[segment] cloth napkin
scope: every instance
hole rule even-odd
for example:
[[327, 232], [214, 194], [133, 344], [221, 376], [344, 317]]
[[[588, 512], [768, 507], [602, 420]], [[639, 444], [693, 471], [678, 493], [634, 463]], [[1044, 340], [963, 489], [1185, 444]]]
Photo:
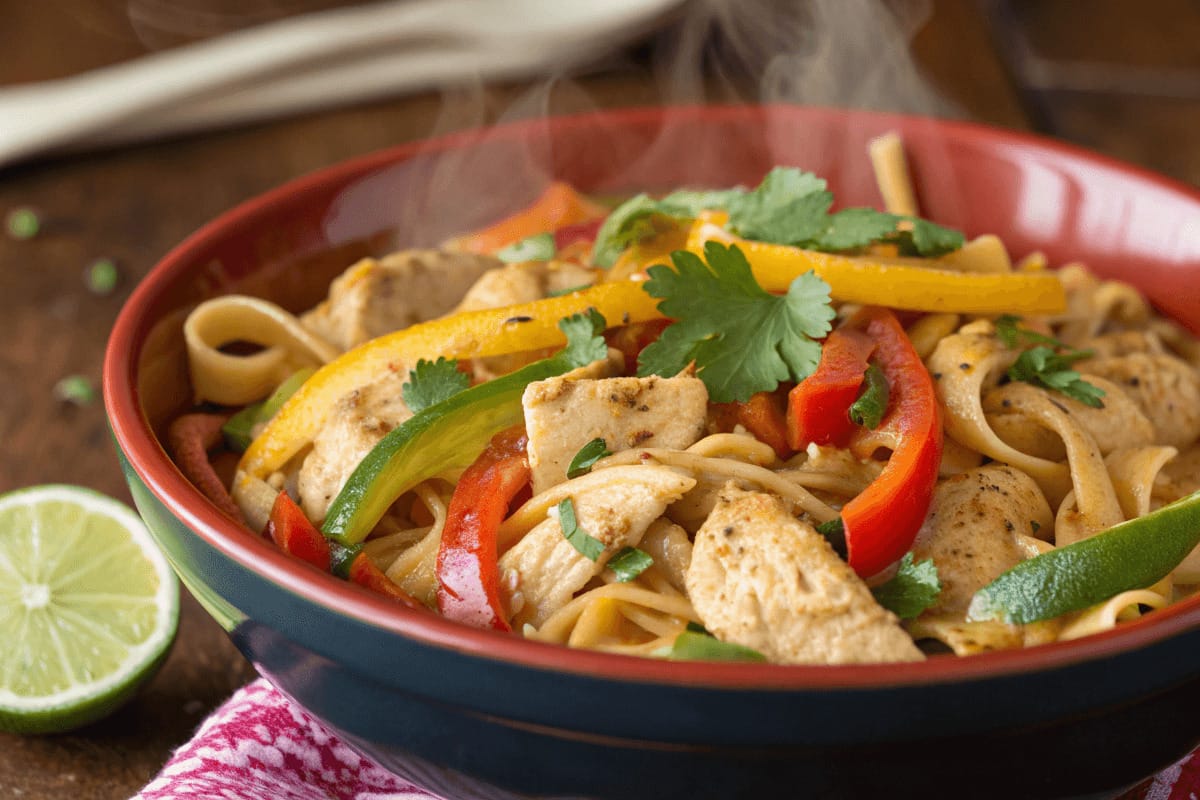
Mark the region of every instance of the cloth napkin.
[[[439, 796], [430, 793], [393, 774], [350, 748], [261, 677], [240, 690], [201, 725], [193, 739], [178, 750], [155, 779], [131, 800], [439, 800]], [[1200, 796], [1200, 750], [1196, 751], [1121, 796], [1118, 800], [1194, 800]]]

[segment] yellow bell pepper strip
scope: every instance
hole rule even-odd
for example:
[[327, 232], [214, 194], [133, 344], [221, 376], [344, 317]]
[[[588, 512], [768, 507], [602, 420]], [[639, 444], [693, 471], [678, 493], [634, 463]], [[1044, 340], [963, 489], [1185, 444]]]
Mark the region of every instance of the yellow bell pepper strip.
[[606, 322], [595, 311], [561, 320], [561, 327], [568, 340], [567, 346], [556, 354], [498, 378], [471, 387], [417, 413], [383, 437], [356, 467], [332, 502], [322, 527], [323, 535], [348, 548], [362, 541], [400, 495], [424, 480], [464, 470], [472, 464], [496, 434], [523, 422], [522, 395], [528, 384], [562, 374], [606, 357], [607, 347], [599, 334]]
[[1060, 314], [1067, 306], [1062, 282], [1053, 273], [966, 273], [934, 268], [889, 264], [739, 238], [723, 228], [728, 216], [721, 212], [703, 212], [692, 226], [687, 239], [687, 249], [701, 255], [706, 241], [738, 245], [751, 265], [756, 280], [766, 291], [783, 292], [798, 275], [810, 270], [827, 283], [835, 300], [915, 311], [984, 314], [1016, 313], [1023, 314]]
[[448, 244], [451, 248], [486, 254], [491, 254], [509, 245], [535, 235], [548, 232], [552, 233], [562, 228], [601, 219], [607, 215], [609, 210], [575, 191], [570, 185], [562, 182], [555, 182], [528, 208], [479, 231], [452, 240]]
[[487, 357], [561, 346], [566, 338], [556, 323], [564, 318], [593, 308], [616, 326], [661, 318], [656, 299], [645, 293], [640, 282], [627, 281], [603, 284], [567, 295], [503, 308], [466, 312], [417, 325], [371, 340], [323, 366], [298, 389], [247, 448], [239, 464], [239, 473], [262, 480], [281, 468], [315, 437], [340, 397], [391, 370], [412, 367], [419, 359]]
[[1148, 514], [1122, 523], [1094, 536], [1042, 554], [1014, 566], [974, 594], [968, 609], [968, 620], [999, 619], [1004, 622], [1023, 624], [1052, 618], [1100, 603], [1125, 591], [1151, 586], [1170, 573], [1200, 542], [1200, 492], [1196, 492]]

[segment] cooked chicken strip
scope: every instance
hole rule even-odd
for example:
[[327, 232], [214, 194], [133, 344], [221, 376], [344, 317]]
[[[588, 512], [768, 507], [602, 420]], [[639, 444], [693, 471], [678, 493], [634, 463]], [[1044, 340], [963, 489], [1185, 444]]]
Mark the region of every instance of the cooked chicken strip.
[[742, 491], [730, 486], [723, 491], [717, 505], [697, 534], [686, 582], [690, 599], [707, 629], [720, 639], [756, 649], [776, 664], [835, 664], [922, 660], [923, 656], [892, 613], [881, 607], [863, 582], [812, 527], [790, 515], [781, 501], [769, 494]]

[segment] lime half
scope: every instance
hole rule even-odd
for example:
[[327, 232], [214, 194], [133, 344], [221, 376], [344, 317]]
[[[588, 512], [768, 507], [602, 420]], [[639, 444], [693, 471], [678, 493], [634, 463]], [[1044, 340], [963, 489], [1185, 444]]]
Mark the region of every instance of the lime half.
[[164, 657], [177, 629], [179, 593], [175, 576], [137, 514], [122, 503], [85, 488], [49, 484], [0, 495], [0, 657], [0, 730], [23, 733], [58, 732], [83, 725], [111, 712], [132, 695], [141, 682], [150, 676]]

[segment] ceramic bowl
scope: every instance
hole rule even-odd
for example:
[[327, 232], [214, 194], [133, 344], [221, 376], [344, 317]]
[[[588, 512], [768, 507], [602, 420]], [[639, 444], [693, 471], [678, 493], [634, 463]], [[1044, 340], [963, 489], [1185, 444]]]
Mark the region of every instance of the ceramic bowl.
[[1098, 636], [1025, 650], [887, 666], [805, 667], [660, 661], [569, 650], [460, 626], [430, 614], [411, 612], [302, 565], [222, 516], [176, 469], [159, 443], [163, 425], [189, 399], [179, 326], [188, 309], [203, 298], [226, 292], [259, 293], [297, 310], [317, 302], [330, 278], [361, 255], [440, 240], [527, 205], [551, 176], [605, 196], [688, 185], [754, 184], [773, 164], [799, 165], [828, 178], [842, 205], [880, 205], [864, 149], [870, 137], [896, 129], [905, 139], [924, 215], [972, 234], [998, 232], [1016, 255], [1039, 249], [1055, 264], [1081, 259], [1101, 274], [1136, 283], [1165, 312], [1200, 330], [1200, 191], [1053, 141], [956, 122], [828, 109], [770, 106], [622, 110], [525, 122], [400, 146], [303, 177], [226, 213], [170, 252], [135, 290], [116, 323], [105, 359], [105, 400], [129, 484], [139, 509], [182, 579], [264, 676], [374, 760], [448, 797], [696, 798], [701, 797], [1103, 797], [1163, 767], [1200, 742], [1200, 596]]

